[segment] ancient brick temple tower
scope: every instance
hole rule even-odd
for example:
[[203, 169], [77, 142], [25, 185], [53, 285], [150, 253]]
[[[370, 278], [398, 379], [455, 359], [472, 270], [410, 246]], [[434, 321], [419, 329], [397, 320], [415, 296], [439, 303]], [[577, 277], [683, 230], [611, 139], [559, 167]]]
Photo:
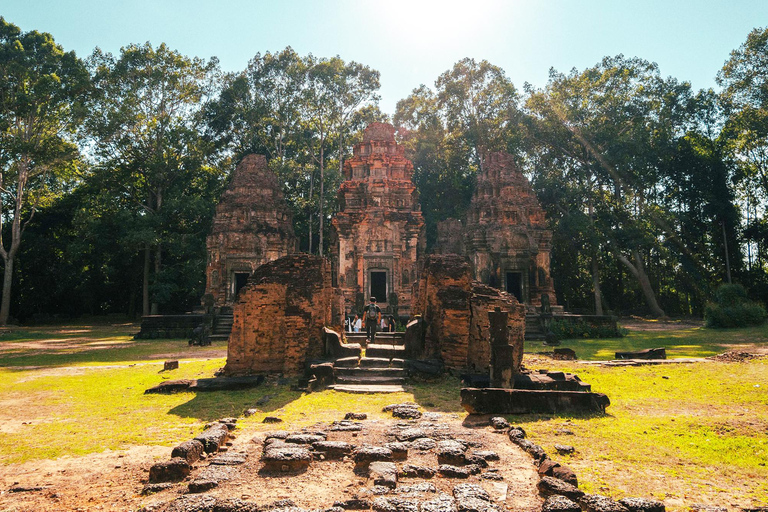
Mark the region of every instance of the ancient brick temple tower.
[[542, 293], [548, 295], [552, 305], [556, 304], [553, 280], [550, 275], [550, 256], [552, 233], [547, 227], [545, 215], [528, 181], [516, 165], [512, 156], [504, 152], [493, 152], [485, 155], [483, 170], [478, 174], [477, 185], [466, 219], [464, 241], [466, 253], [472, 264], [474, 277], [485, 283], [513, 294], [523, 303], [540, 306]]
[[248, 276], [261, 265], [292, 253], [296, 251], [296, 239], [292, 225], [292, 218], [276, 176], [268, 167], [264, 156], [251, 154], [244, 157], [233, 173], [231, 181], [217, 206], [211, 231], [207, 239], [208, 262], [206, 272], [207, 281], [206, 292], [212, 295], [216, 306], [230, 305], [235, 300], [237, 293], [246, 283]]
[[344, 295], [347, 310], [358, 312], [369, 295], [375, 296], [380, 304], [391, 312], [405, 315], [410, 312], [413, 286], [417, 279], [418, 268], [417, 261], [425, 247], [424, 224], [415, 187], [411, 180], [413, 169], [412, 163], [404, 157], [404, 148], [399, 146], [394, 140], [395, 127], [385, 123], [373, 123], [365, 129], [363, 142], [354, 146], [354, 155], [344, 164], [344, 179], [339, 191], [339, 211], [332, 220], [334, 229], [331, 251], [337, 273], [336, 280]]

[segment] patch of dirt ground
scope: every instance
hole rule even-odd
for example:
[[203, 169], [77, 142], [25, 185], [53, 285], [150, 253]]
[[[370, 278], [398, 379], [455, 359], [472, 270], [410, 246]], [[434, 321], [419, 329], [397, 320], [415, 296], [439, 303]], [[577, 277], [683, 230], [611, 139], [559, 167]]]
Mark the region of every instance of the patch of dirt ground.
[[[288, 498], [305, 510], [329, 508], [334, 502], [358, 498], [373, 501], [380, 497], [395, 497], [418, 502], [434, 499], [441, 493], [451, 495], [454, 485], [469, 483], [479, 484], [503, 510], [530, 512], [539, 511], [542, 501], [536, 490], [538, 476], [530, 456], [509, 441], [506, 435], [497, 433], [486, 422], [463, 425], [457, 415], [432, 413], [419, 420], [364, 420], [360, 432], [334, 431], [325, 423], [304, 430], [326, 432], [328, 440], [345, 441], [357, 446], [366, 445], [381, 446], [395, 440], [393, 433], [406, 428], [423, 428], [434, 441], [449, 438], [464, 440], [473, 446], [468, 451], [491, 450], [499, 455], [500, 461], [491, 461], [483, 473], [496, 469], [499, 480], [489, 480], [477, 474], [464, 478], [449, 478], [438, 475], [428, 479], [400, 478], [395, 490], [388, 491], [373, 484], [364, 473], [357, 472], [351, 456], [340, 460], [313, 460], [307, 470], [294, 474], [265, 472], [261, 459], [266, 435], [259, 426], [250, 431], [235, 430], [236, 438], [228, 449], [228, 454], [242, 454], [246, 462], [236, 466], [213, 466], [210, 459], [198, 462], [190, 477], [156, 494], [144, 496], [140, 493], [147, 482], [149, 469], [155, 462], [169, 460], [171, 449], [166, 447], [135, 447], [119, 452], [110, 451], [85, 456], [36, 461], [0, 467], [0, 511], [99, 510], [161, 510], [181, 506], [187, 500], [239, 499], [251, 503], [265, 505]], [[227, 477], [219, 481], [219, 486], [202, 494], [188, 494], [188, 483], [208, 471], [218, 468], [226, 468]], [[434, 448], [425, 450], [409, 449], [407, 461], [396, 461], [399, 469], [405, 464], [438, 468], [437, 456]], [[431, 484], [432, 489], [403, 494], [397, 490], [419, 484]]]

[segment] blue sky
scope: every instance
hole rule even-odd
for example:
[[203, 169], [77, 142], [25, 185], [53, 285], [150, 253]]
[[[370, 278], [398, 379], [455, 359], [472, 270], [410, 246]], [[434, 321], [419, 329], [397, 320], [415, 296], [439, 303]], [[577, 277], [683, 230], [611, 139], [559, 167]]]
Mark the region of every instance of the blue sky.
[[335, 56], [363, 63], [381, 71], [381, 108], [391, 115], [398, 100], [423, 83], [432, 86], [437, 76], [463, 57], [487, 60], [503, 68], [519, 90], [526, 81], [538, 87], [545, 85], [550, 66], [560, 71], [590, 67], [606, 55], [636, 56], [659, 63], [662, 74], [691, 82], [694, 88], [715, 87], [714, 78], [731, 51], [744, 42], [750, 29], [768, 26], [768, 0], [693, 1], [565, 0], [554, 1], [474, 0], [467, 1], [387, 0], [287, 0], [283, 1], [233, 0], [0, 0], [0, 15], [25, 30], [49, 31], [60, 45], [85, 57], [97, 46], [114, 53], [127, 43], [164, 42], [182, 53], [206, 58], [217, 55], [225, 71], [240, 71], [257, 52], [276, 51], [289, 45], [302, 55]]

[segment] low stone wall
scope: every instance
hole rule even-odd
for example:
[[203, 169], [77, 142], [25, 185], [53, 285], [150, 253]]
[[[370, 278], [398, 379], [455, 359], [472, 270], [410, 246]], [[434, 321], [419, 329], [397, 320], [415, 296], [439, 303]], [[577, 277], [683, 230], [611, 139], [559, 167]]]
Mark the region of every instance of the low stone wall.
[[205, 315], [199, 314], [184, 314], [182, 315], [151, 315], [143, 316], [141, 326], [140, 332], [135, 335], [135, 339], [179, 338], [190, 338], [194, 329], [204, 322]]
[[303, 372], [306, 361], [323, 357], [323, 327], [341, 325], [342, 298], [339, 292], [331, 286], [331, 270], [329, 262], [325, 258], [304, 254], [294, 254], [275, 260], [256, 269], [238, 296], [238, 300], [233, 307], [233, 327], [229, 338], [227, 362], [224, 372], [229, 375], [268, 372], [272, 373], [297, 374]]
[[424, 319], [424, 347], [422, 357], [441, 359], [447, 367], [482, 372], [489, 371], [490, 355], [490, 323], [487, 313], [497, 307], [509, 313], [508, 320], [509, 345], [513, 347], [514, 371], [518, 370], [522, 361], [525, 314], [525, 308], [510, 294], [472, 280], [470, 265], [464, 257], [457, 255], [432, 255], [425, 258], [417, 291], [417, 298], [413, 311]]

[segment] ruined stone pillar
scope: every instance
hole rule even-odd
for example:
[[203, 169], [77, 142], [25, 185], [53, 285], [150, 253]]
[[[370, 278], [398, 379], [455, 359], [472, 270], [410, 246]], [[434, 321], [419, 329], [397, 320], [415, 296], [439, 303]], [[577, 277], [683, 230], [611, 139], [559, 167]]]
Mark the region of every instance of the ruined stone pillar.
[[508, 319], [508, 312], [502, 310], [497, 306], [494, 311], [489, 311], [491, 355], [490, 362], [490, 383], [492, 388], [504, 388], [511, 389], [513, 385], [514, 366], [513, 347], [509, 344]]

